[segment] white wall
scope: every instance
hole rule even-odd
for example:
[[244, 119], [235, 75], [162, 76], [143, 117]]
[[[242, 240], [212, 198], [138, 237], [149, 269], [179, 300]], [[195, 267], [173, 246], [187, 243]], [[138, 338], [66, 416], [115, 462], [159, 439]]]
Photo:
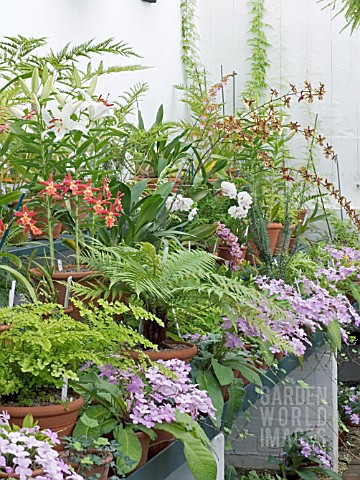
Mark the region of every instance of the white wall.
[[[141, 72], [119, 74], [110, 77], [101, 84], [102, 93], [116, 96], [135, 82], [146, 81], [150, 83], [150, 90], [141, 106], [148, 124], [153, 120], [157, 107], [164, 102], [167, 119], [177, 119], [184, 115], [184, 107], [179, 100], [179, 93], [173, 86], [183, 82], [183, 70], [181, 62], [181, 31], [180, 0], [158, 0], [156, 5], [137, 0], [0, 0], [0, 36], [8, 35], [47, 36], [51, 46], [57, 49], [69, 41], [77, 43], [93, 37], [100, 40], [111, 36], [129, 43], [143, 57], [143, 63], [154, 67]], [[298, 83], [306, 79], [315, 83], [322, 79], [326, 84], [328, 92], [325, 100], [312, 106], [300, 105], [294, 109], [294, 116], [298, 117], [303, 125], [313, 120], [315, 114], [319, 112], [319, 127], [329, 138], [339, 156], [343, 192], [360, 207], [360, 161], [359, 126], [360, 66], [359, 33], [350, 37], [349, 29], [340, 34], [344, 21], [342, 16], [332, 19], [334, 13], [329, 10], [323, 10], [316, 0], [264, 0], [267, 11], [266, 20], [270, 26], [267, 31], [271, 47], [269, 51], [271, 62], [268, 84], [275, 87], [286, 86], [289, 82]], [[213, 81], [219, 81], [221, 64], [225, 74], [236, 70], [237, 105], [240, 106], [240, 96], [250, 67], [246, 60], [250, 53], [246, 42], [249, 23], [247, 0], [198, 0], [199, 30], [201, 37], [201, 55]], [[336, 183], [336, 168], [330, 161], [320, 160], [320, 170]], [[305, 156], [304, 143], [299, 141], [296, 145], [295, 156], [302, 160]], [[231, 88], [227, 96], [230, 102], [228, 112], [232, 111]]]
[[[183, 71], [181, 61], [181, 18], [178, 0], [159, 0], [155, 5], [138, 0], [0, 0], [0, 37], [19, 34], [36, 37], [47, 36], [51, 47], [57, 50], [69, 42], [79, 43], [94, 37], [97, 41], [110, 37], [127, 42], [143, 59], [115, 59], [120, 63], [141, 63], [154, 68], [138, 72], [113, 74], [100, 84], [103, 94], [111, 93], [111, 98], [121, 93], [136, 82], [149, 82], [150, 89], [142, 106], [148, 123], [154, 121], [157, 108], [162, 102], [166, 107], [165, 113], [167, 118], [176, 119], [182, 115], [183, 106], [177, 99], [178, 93], [173, 85], [183, 83]], [[110, 64], [115, 60], [110, 56], [105, 56], [105, 63]]]
[[[342, 188], [344, 193], [352, 200], [356, 206], [360, 208], [360, 171], [359, 108], [360, 86], [360, 32], [351, 37], [349, 29], [340, 33], [345, 21], [342, 15], [334, 18], [334, 12], [322, 9], [317, 0], [263, 0], [267, 11], [265, 20], [269, 25], [266, 31], [270, 44], [269, 55], [271, 63], [268, 78], [268, 84], [276, 88], [282, 86], [285, 90], [289, 83], [300, 83], [307, 79], [315, 84], [321, 80], [325, 83], [328, 92], [323, 102], [316, 102], [311, 106], [303, 104], [293, 109], [293, 116], [299, 118], [302, 125], [313, 122], [315, 114], [319, 113], [319, 127], [326, 135], [338, 154]], [[220, 74], [220, 66], [223, 65], [224, 73], [229, 73], [235, 70], [238, 74], [236, 78], [238, 107], [241, 102], [240, 92], [242, 92], [249, 70], [249, 65], [246, 59], [251, 55], [247, 42], [249, 26], [249, 16], [246, 0], [198, 0], [199, 10], [202, 58], [210, 73], [212, 80], [218, 81]], [[336, 184], [337, 180], [336, 166], [329, 160], [325, 160], [319, 155], [319, 170]], [[297, 158], [305, 158], [304, 142], [298, 140], [294, 151]], [[228, 96], [231, 110], [231, 89], [228, 89]]]

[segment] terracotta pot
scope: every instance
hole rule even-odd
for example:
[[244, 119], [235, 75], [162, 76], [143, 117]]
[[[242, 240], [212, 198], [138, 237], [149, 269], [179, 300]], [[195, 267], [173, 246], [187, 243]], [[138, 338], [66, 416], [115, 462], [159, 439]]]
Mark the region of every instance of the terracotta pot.
[[284, 357], [285, 356], [284, 352], [278, 352], [274, 354], [274, 356], [276, 360], [281, 361]]
[[181, 178], [172, 177], [168, 177], [168, 181], [173, 183], [173, 187], [171, 191], [174, 193], [177, 193], [179, 189], [179, 187], [181, 183]]
[[136, 436], [137, 436], [140, 442], [142, 449], [142, 453], [139, 464], [137, 466], [134, 470], [138, 469], [146, 463], [148, 456], [149, 447], [150, 441], [150, 437], [143, 432], [136, 432]]
[[[56, 271], [53, 273], [52, 278], [54, 282], [54, 286], [57, 291], [57, 303], [63, 306], [64, 302], [66, 293], [66, 286], [59, 283], [60, 281], [66, 283], [69, 277], [72, 276], [72, 281], [88, 286], [92, 284], [85, 278], [91, 275], [95, 275], [99, 273], [96, 271], [86, 271], [76, 272], [76, 268], [75, 265], [69, 265], [64, 267], [64, 270], [60, 272]], [[69, 303], [69, 307], [73, 308], [69, 314], [73, 319], [77, 320], [81, 320], [79, 309], [73, 304], [70, 297]], [[36, 268], [30, 269], [31, 274], [39, 277], [43, 277], [42, 272]], [[86, 300], [79, 297], [79, 301], [80, 300], [87, 304], [90, 300]]]
[[277, 243], [282, 232], [284, 227], [281, 223], [270, 223], [267, 227], [268, 234], [270, 243], [270, 250], [272, 254], [274, 254], [276, 249]]
[[158, 188], [158, 177], [146, 176], [137, 176], [136, 175], [135, 180], [139, 182], [145, 179], [148, 180], [147, 187], [149, 190], [154, 191]]
[[[0, 478], [4, 478], [19, 479], [20, 477], [20, 475], [15, 473], [6, 473], [0, 472]], [[33, 470], [32, 477], [36, 477], [40, 476], [44, 474], [44, 471], [39, 469], [34, 471]]]
[[11, 326], [14, 326], [12, 325], [1, 325], [0, 328], [0, 336], [2, 332], [9, 330]]
[[[149, 357], [149, 359], [153, 361], [162, 360], [180, 359], [187, 363], [188, 363], [193, 359], [197, 352], [197, 347], [191, 343], [170, 341], [172, 342], [164, 342], [166, 343], [182, 345], [186, 347], [178, 350], [170, 350], [156, 351], [152, 350], [141, 352]], [[131, 351], [127, 353], [131, 356], [130, 357], [136, 360], [139, 358], [140, 352], [135, 351]]]
[[280, 254], [282, 250], [283, 247], [284, 249], [284, 251], [288, 251], [290, 246], [291, 235], [294, 231], [296, 227], [296, 225], [290, 225], [290, 237], [285, 245], [282, 245], [283, 241], [284, 241], [285, 243], [285, 239], [283, 240], [284, 234], [283, 236], [283, 230], [279, 235], [276, 246], [275, 251], [276, 254]]
[[[218, 246], [217, 249], [218, 257], [225, 261], [233, 261], [233, 258], [231, 254], [231, 250], [229, 247], [225, 246]], [[242, 256], [241, 258], [242, 260], [245, 259], [247, 248], [248, 247], [241, 247]]]
[[[242, 379], [243, 383], [244, 383], [244, 387], [249, 384], [250, 384], [250, 381], [245, 378], [241, 373], [239, 370], [235, 370], [233, 369], [234, 378], [238, 378]], [[228, 386], [226, 385], [221, 387], [221, 391], [224, 402], [228, 401], [229, 397], [229, 393]]]
[[[69, 403], [67, 408], [63, 404], [56, 405], [29, 407], [5, 406], [0, 406], [0, 411], [7, 411], [10, 416], [10, 423], [21, 427], [24, 419], [26, 415], [31, 414], [42, 430], [43, 429], [50, 429], [59, 434], [60, 437], [65, 436], [70, 436], [73, 430], [78, 417], [79, 412], [84, 403], [84, 397], [79, 397], [79, 398]], [[59, 445], [54, 448], [59, 451], [64, 449], [64, 445]]]
[[84, 467], [80, 468], [80, 463], [68, 462], [65, 455], [63, 457], [60, 453], [61, 458], [68, 464], [74, 468], [75, 472], [83, 476], [87, 476], [83, 478], [91, 477], [97, 475], [101, 475], [95, 478], [99, 480], [107, 480], [109, 473], [109, 464], [113, 461], [113, 456], [109, 455], [106, 459], [104, 459], [102, 465], [93, 465], [89, 470]]
[[154, 440], [150, 440], [148, 455], [148, 459], [152, 458], [167, 447], [169, 445], [176, 439], [171, 433], [163, 431], [164, 430], [153, 429], [157, 436], [158, 437]]

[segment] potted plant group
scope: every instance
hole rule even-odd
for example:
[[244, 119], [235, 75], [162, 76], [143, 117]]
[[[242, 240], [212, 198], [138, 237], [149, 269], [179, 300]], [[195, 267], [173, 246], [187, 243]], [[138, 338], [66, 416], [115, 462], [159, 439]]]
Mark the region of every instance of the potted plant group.
[[[90, 440], [101, 435], [112, 435], [122, 454], [115, 458], [117, 474], [126, 474], [145, 463], [150, 440], [156, 444], [157, 435], [163, 431], [179, 439], [184, 445], [184, 451], [189, 467], [197, 480], [216, 479], [216, 464], [209, 450], [210, 444], [196, 420], [200, 414], [214, 415], [214, 408], [207, 394], [191, 383], [189, 366], [180, 360], [170, 360], [151, 363], [146, 362], [135, 367], [120, 368], [110, 363], [101, 367], [89, 366], [89, 372], [84, 373], [76, 384], [83, 392], [91, 396], [95, 403], [87, 407], [78, 421], [73, 433], [73, 438]], [[196, 460], [190, 453], [192, 449], [197, 452]]]
[[3, 411], [0, 415], [0, 478], [16, 479], [27, 480], [34, 477], [45, 478], [73, 480], [84, 480], [83, 477], [73, 472], [69, 465], [60, 459], [59, 454], [54, 448], [55, 445], [60, 443], [56, 433], [48, 429], [42, 429], [34, 422], [31, 415], [27, 415], [20, 426], [15, 425], [11, 425], [11, 418], [7, 411]]
[[280, 470], [281, 477], [286, 479], [290, 478], [297, 479], [313, 478], [318, 475], [324, 475], [335, 480], [340, 480], [340, 476], [332, 470], [332, 460], [329, 442], [325, 439], [323, 439], [310, 432], [303, 431], [291, 434], [286, 437], [281, 451], [277, 459], [273, 459], [273, 463], [277, 465]]
[[30, 413], [42, 428], [51, 428], [65, 436], [69, 436], [74, 428], [80, 409], [84, 403], [83, 397], [67, 386], [69, 380], [77, 380], [80, 367], [87, 361], [93, 361], [100, 365], [105, 362], [110, 354], [119, 349], [118, 345], [124, 343], [133, 347], [146, 341], [134, 331], [120, 324], [115, 323], [113, 319], [116, 314], [123, 313], [123, 310], [111, 305], [105, 305], [99, 310], [93, 311], [93, 317], [89, 316], [87, 324], [75, 321], [63, 312], [59, 306], [52, 304], [29, 304], [16, 307], [0, 309], [0, 324], [11, 326], [0, 334], [0, 359], [1, 365], [0, 388], [0, 410], [8, 410], [13, 424], [21, 425], [23, 418]]

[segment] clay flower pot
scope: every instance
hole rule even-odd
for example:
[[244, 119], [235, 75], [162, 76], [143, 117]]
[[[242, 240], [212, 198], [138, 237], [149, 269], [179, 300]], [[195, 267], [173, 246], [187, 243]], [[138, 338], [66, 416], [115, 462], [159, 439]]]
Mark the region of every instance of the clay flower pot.
[[[66, 436], [70, 436], [73, 430], [78, 417], [79, 412], [84, 403], [84, 397], [80, 397], [70, 403], [66, 407], [62, 404], [45, 406], [23, 407], [13, 406], [4, 406], [0, 405], [0, 411], [7, 411], [10, 416], [10, 423], [21, 427], [24, 419], [26, 415], [31, 414], [42, 430], [43, 429], [50, 429], [55, 432], [58, 433], [59, 437]], [[55, 447], [57, 451], [64, 450], [62, 444]]]
[[[230, 248], [226, 246], [218, 246], [217, 249], [218, 257], [225, 261], [234, 261], [234, 260], [231, 254], [231, 248]], [[241, 260], [245, 259], [247, 248], [248, 247], [240, 247], [241, 249], [242, 255]]]
[[162, 430], [154, 429], [153, 430], [157, 436], [158, 437], [154, 440], [150, 440], [148, 455], [148, 459], [152, 458], [163, 450], [169, 445], [176, 439], [175, 436], [168, 432]]
[[149, 447], [150, 441], [150, 437], [143, 432], [136, 432], [136, 436], [137, 436], [140, 442], [142, 449], [142, 453], [139, 464], [137, 466], [134, 470], [138, 469], [146, 463], [148, 456]]
[[67, 460], [66, 453], [68, 452], [63, 452], [64, 454], [60, 454], [61, 458], [68, 464], [73, 467], [76, 473], [84, 475], [86, 474], [85, 478], [97, 476], [98, 480], [106, 480], [108, 479], [110, 464], [113, 460], [113, 456], [109, 454], [102, 462], [104, 462], [100, 465], [94, 465], [89, 469], [84, 468], [84, 472], [80, 472], [80, 464], [73, 462]]
[[[170, 341], [163, 342], [169, 344], [169, 349], [156, 351], [152, 350], [141, 352], [136, 351], [132, 351], [128, 352], [131, 358], [137, 360], [141, 354], [147, 355], [151, 361], [163, 360], [180, 359], [187, 363], [188, 363], [193, 359], [197, 352], [197, 347], [191, 343]], [[175, 349], [171, 349], [171, 345], [175, 344], [182, 348]]]
[[268, 236], [269, 236], [270, 248], [271, 253], [274, 254], [276, 249], [277, 243], [282, 232], [284, 227], [281, 223], [271, 223], [267, 226]]

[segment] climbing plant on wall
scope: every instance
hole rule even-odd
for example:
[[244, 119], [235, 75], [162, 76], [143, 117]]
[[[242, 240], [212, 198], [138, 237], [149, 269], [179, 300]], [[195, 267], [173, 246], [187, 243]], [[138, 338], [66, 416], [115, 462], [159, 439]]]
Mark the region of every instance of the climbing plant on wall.
[[325, 3], [325, 7], [331, 7], [335, 9], [339, 3], [340, 9], [336, 15], [344, 13], [346, 22], [345, 28], [350, 26], [352, 34], [360, 25], [360, 0], [341, 0], [341, 3], [337, 0], [319, 0], [320, 3]]
[[203, 74], [203, 67], [200, 62], [198, 41], [199, 43], [199, 36], [196, 24], [196, 12], [197, 0], [182, 0], [180, 5], [181, 9], [182, 27], [182, 61], [184, 66], [186, 82], [188, 85], [193, 83], [193, 86], [200, 86], [204, 83]]
[[268, 49], [269, 45], [265, 32], [267, 25], [264, 21], [265, 8], [264, 4], [264, 0], [250, 0], [248, 3], [250, 18], [250, 26], [248, 44], [251, 48], [251, 55], [249, 59], [250, 63], [250, 78], [247, 82], [244, 94], [245, 97], [254, 99], [258, 101], [262, 97], [267, 86], [266, 80], [267, 70], [270, 64], [268, 58]]

